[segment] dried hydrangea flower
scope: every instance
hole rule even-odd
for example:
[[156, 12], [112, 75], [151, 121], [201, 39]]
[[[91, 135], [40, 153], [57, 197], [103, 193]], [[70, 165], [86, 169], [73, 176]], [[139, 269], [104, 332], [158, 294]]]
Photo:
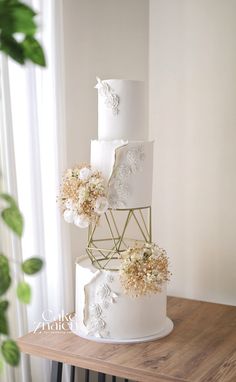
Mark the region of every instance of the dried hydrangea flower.
[[103, 213], [105, 213], [108, 207], [108, 202], [106, 197], [107, 193], [107, 186], [100, 172], [92, 168], [88, 165], [81, 165], [65, 171], [60, 191], [60, 195], [58, 199], [65, 221], [69, 223], [73, 223], [77, 226], [84, 228], [86, 227], [99, 216]]
[[125, 292], [134, 297], [161, 292], [163, 284], [169, 280], [170, 274], [168, 270], [168, 259], [165, 250], [153, 243], [146, 243], [140, 246], [138, 245], [128, 248], [122, 255], [122, 261], [120, 269], [120, 280]]

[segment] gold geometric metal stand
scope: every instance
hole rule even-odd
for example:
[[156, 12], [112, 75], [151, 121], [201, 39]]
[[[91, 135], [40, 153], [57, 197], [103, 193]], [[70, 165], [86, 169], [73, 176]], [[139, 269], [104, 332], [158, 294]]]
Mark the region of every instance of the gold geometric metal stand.
[[118, 209], [114, 210], [110, 209], [105, 213], [97, 218], [97, 220], [89, 226], [88, 235], [88, 244], [86, 248], [86, 251], [93, 265], [99, 269], [115, 270], [119, 269], [115, 260], [120, 259], [122, 253], [135, 243], [151, 243], [152, 239], [151, 234], [151, 207], [149, 207], [126, 209]]

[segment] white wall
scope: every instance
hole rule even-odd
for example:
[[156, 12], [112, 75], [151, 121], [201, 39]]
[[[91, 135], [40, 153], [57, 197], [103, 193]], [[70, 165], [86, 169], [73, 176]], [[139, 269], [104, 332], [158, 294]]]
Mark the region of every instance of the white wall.
[[[97, 76], [103, 78], [117, 78], [140, 79], [148, 83], [148, 30], [149, 8], [148, 1], [136, 0], [64, 0], [63, 4], [64, 8], [65, 64], [66, 104], [67, 142], [69, 154], [68, 161], [69, 166], [89, 160], [90, 140], [97, 137], [97, 92], [94, 88]], [[84, 252], [84, 248], [86, 244], [86, 232], [71, 226], [73, 258]]]
[[166, 248], [171, 259], [173, 275], [169, 290], [170, 294], [236, 305], [236, 209], [235, 205], [236, 189], [236, 51], [235, 43], [236, 29], [235, 17], [236, 11], [236, 0], [150, 0], [150, 83], [150, 137], [156, 139], [154, 182], [154, 197], [153, 206], [155, 219], [154, 226], [154, 236], [162, 246]]
[[[236, 193], [236, 107], [236, 53], [235, 46], [236, 24], [234, 18], [236, 11], [236, 2], [232, 0], [145, 0], [64, 0], [65, 58], [66, 114], [68, 134], [68, 166], [84, 161], [89, 160], [89, 140], [97, 137], [97, 94], [93, 88], [96, 74], [106, 79], [110, 77], [149, 80], [150, 114], [150, 137], [156, 140], [155, 152], [153, 214], [154, 218], [154, 237], [168, 252], [171, 259], [173, 276], [169, 288], [170, 294], [226, 303], [236, 304], [236, 233], [236, 210], [234, 200]], [[86, 244], [85, 233], [71, 226], [73, 257], [81, 254]], [[147, 20], [150, 14], [150, 26]]]

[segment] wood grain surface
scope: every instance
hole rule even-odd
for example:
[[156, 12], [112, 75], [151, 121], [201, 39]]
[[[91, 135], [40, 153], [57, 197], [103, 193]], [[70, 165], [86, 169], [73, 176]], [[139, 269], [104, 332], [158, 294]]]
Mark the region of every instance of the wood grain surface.
[[136, 381], [147, 382], [236, 382], [236, 307], [172, 297], [168, 297], [168, 315], [174, 322], [174, 330], [168, 337], [152, 342], [128, 345], [117, 345], [96, 343], [81, 338], [71, 333], [65, 323], [65, 329], [56, 334], [49, 330], [44, 330], [40, 333], [30, 333], [18, 339], [18, 344], [23, 352], [36, 356], [58, 361], [72, 365], [126, 378]]

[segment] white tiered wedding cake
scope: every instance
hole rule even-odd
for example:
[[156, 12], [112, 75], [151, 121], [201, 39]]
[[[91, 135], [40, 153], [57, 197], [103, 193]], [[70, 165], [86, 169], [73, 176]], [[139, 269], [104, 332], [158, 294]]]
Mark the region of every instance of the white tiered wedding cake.
[[[115, 343], [127, 343], [147, 341], [165, 336], [171, 332], [173, 325], [166, 315], [166, 283], [169, 274], [167, 258], [163, 250], [151, 242], [151, 209], [152, 187], [153, 143], [147, 140], [148, 132], [145, 120], [144, 83], [140, 81], [120, 80], [110, 80], [102, 81], [98, 78], [98, 140], [91, 141], [91, 166], [70, 171], [69, 176], [76, 177], [87, 186], [88, 180], [97, 176], [97, 184], [100, 180], [97, 170], [102, 176], [106, 187], [99, 189], [98, 195], [94, 190], [97, 186], [95, 179], [87, 192], [79, 190], [83, 198], [83, 212], [76, 215], [72, 197], [63, 199], [63, 212], [66, 220], [85, 227], [90, 224], [87, 250], [87, 255], [77, 260], [76, 267], [76, 313], [71, 329], [81, 337], [97, 341]], [[85, 207], [90, 204], [91, 214], [97, 214], [96, 220], [87, 217]], [[95, 237], [96, 232], [100, 230], [100, 238]], [[94, 204], [91, 208], [92, 198], [97, 198]], [[103, 234], [107, 227], [108, 233], [105, 238]], [[121, 219], [121, 214], [126, 214], [125, 220]], [[138, 229], [132, 231], [134, 225]], [[141, 236], [137, 238], [137, 230]]]

